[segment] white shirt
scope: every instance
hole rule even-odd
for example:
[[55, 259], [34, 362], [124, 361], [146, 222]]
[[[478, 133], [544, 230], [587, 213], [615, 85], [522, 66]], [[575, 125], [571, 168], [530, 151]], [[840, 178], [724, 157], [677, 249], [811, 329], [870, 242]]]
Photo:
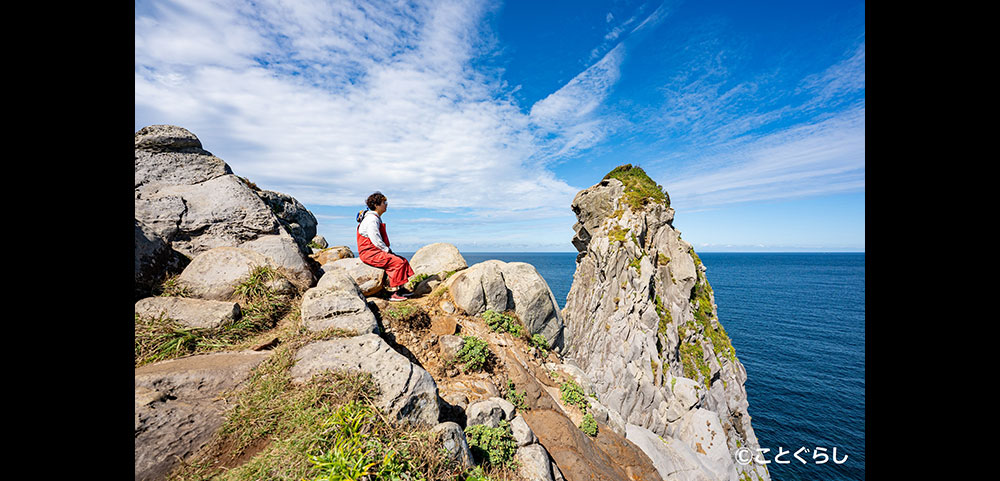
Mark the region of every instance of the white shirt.
[[377, 247], [388, 254], [389, 248], [384, 242], [381, 236], [380, 227], [383, 223], [377, 213], [373, 211], [368, 211], [359, 226], [359, 233], [367, 238]]

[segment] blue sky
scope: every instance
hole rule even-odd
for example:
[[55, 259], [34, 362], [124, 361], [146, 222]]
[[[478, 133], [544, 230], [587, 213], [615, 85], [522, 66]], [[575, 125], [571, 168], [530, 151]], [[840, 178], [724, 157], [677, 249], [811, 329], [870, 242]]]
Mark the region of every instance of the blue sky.
[[355, 215], [370, 192], [381, 190], [390, 200], [385, 218], [394, 250], [405, 253], [434, 242], [451, 242], [464, 251], [573, 251], [571, 199], [619, 164], [639, 165], [668, 191], [677, 213], [674, 224], [699, 251], [864, 251], [865, 242], [865, 6], [863, 2], [627, 1], [257, 1], [178, 0], [135, 2], [135, 130], [150, 124], [176, 124], [195, 132], [206, 148], [262, 188], [292, 194], [318, 217], [318, 231], [333, 244], [354, 246]]

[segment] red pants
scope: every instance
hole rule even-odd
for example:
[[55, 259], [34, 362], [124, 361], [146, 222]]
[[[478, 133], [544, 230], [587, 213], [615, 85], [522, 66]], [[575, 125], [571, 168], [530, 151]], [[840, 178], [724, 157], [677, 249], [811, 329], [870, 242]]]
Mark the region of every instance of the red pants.
[[[377, 247], [365, 236], [358, 233], [357, 237], [359, 257], [365, 264], [384, 269], [389, 280], [389, 286], [395, 288], [403, 285], [415, 274], [406, 258], [397, 255], [386, 253]], [[383, 224], [380, 229], [383, 240], [387, 246], [389, 245]]]

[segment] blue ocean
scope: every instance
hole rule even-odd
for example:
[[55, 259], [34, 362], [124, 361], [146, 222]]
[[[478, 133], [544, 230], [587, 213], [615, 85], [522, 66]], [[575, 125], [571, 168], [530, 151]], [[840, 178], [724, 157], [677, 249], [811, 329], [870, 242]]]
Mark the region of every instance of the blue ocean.
[[[749, 375], [746, 383], [753, 425], [764, 453], [773, 480], [780, 481], [803, 480], [865, 480], [865, 253], [699, 253], [715, 293], [719, 317]], [[576, 253], [462, 253], [469, 265], [490, 259], [531, 263], [540, 272], [563, 308], [575, 270]], [[792, 457], [797, 452], [806, 465]]]

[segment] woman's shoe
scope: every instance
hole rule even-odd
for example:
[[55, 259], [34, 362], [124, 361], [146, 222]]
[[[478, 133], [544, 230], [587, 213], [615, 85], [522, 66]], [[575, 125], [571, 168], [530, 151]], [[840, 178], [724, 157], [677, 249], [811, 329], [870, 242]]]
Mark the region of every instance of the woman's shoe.
[[408, 299], [405, 297], [401, 296], [397, 293], [393, 293], [389, 300], [390, 301], [396, 302], [401, 301], [405, 301]]

